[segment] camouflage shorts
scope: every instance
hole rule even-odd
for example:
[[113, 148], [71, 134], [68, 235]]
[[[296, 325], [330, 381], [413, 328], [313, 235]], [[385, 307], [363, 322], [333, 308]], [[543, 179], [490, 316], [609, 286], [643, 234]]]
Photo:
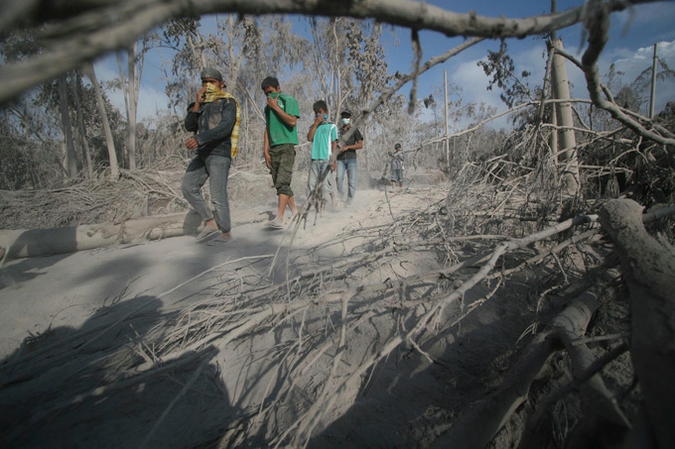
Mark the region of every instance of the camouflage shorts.
[[291, 184], [294, 164], [296, 152], [294, 144], [282, 144], [269, 149], [269, 153], [271, 161], [271, 165], [270, 172], [272, 176], [273, 183], [278, 195], [283, 194], [289, 196], [293, 196], [293, 192], [291, 188]]

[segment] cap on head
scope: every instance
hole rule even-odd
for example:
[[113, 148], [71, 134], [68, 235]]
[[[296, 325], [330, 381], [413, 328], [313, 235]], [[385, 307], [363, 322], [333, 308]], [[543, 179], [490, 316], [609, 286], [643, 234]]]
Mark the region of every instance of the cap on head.
[[341, 117], [351, 117], [352, 115], [351, 111], [347, 109], [346, 109], [341, 112]]
[[203, 79], [210, 78], [215, 79], [222, 82], [223, 80], [222, 74], [217, 70], [213, 68], [206, 68], [201, 71], [200, 78]]
[[401, 148], [401, 144], [400, 143], [396, 143], [395, 145], [395, 149], [397, 149]]

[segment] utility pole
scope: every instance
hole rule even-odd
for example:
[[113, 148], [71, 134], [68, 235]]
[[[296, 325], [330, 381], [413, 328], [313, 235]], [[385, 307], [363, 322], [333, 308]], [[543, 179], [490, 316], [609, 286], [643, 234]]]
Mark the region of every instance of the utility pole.
[[448, 70], [444, 69], [444, 94], [445, 116], [445, 136], [444, 145], [446, 153], [446, 160], [447, 168], [450, 169], [450, 158], [449, 133], [449, 127], [448, 123], [449, 123], [448, 103], [447, 80], [447, 71]]
[[657, 69], [657, 62], [658, 58], [657, 53], [657, 44], [655, 43], [653, 47], [653, 56], [652, 75], [651, 90], [650, 101], [649, 118], [652, 119], [654, 118], [655, 102], [656, 85]]
[[[555, 99], [563, 101], [556, 103], [556, 116], [558, 123], [559, 145], [556, 151], [558, 163], [564, 167], [562, 173], [562, 181], [565, 193], [571, 196], [576, 195], [579, 191], [579, 171], [575, 132], [574, 131], [574, 119], [570, 96], [569, 85], [565, 62], [565, 58], [556, 52], [553, 56], [552, 73], [552, 92]], [[563, 50], [563, 44], [559, 37], [553, 44], [557, 48]]]

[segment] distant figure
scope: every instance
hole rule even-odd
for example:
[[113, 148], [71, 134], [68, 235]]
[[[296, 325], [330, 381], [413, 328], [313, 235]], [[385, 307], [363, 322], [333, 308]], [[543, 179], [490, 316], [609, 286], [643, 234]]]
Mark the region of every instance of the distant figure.
[[391, 177], [392, 187], [396, 187], [397, 182], [400, 189], [403, 185], [404, 171], [404, 155], [401, 149], [401, 144], [396, 142], [395, 147], [395, 152], [390, 152], [388, 153], [391, 158]]
[[329, 167], [331, 154], [337, 150], [337, 143], [338, 137], [336, 125], [328, 121], [328, 106], [324, 100], [320, 100], [314, 103], [313, 108], [315, 115], [315, 120], [310, 129], [307, 136], [308, 141], [312, 142], [311, 162], [308, 180], [308, 187], [310, 196], [315, 189], [321, 174], [327, 169], [330, 171], [323, 181], [321, 192], [321, 197], [317, 199], [317, 209], [322, 212], [326, 195], [327, 194], [331, 196], [333, 211], [339, 210], [339, 203], [333, 190], [332, 173], [336, 166], [335, 162]]
[[[352, 203], [355, 195], [357, 174], [357, 159], [356, 150], [363, 148], [363, 136], [357, 128], [350, 137], [339, 150], [340, 151], [337, 157], [337, 183], [338, 193], [341, 199], [345, 201], [347, 206]], [[351, 120], [352, 114], [350, 110], [343, 110], [341, 113], [341, 122], [340, 137], [351, 129]], [[347, 173], [348, 183], [348, 191], [345, 196], [344, 183], [343, 185], [345, 172]]]
[[264, 137], [264, 155], [267, 166], [270, 170], [274, 186], [277, 190], [278, 200], [278, 209], [277, 216], [268, 222], [266, 226], [276, 229], [282, 229], [284, 225], [284, 215], [286, 206], [290, 207], [293, 217], [297, 212], [293, 192], [291, 188], [292, 175], [296, 152], [294, 146], [298, 144], [297, 129], [297, 120], [300, 116], [298, 102], [294, 97], [281, 93], [281, 89], [277, 78], [269, 76], [261, 82], [261, 88], [268, 98], [264, 111], [266, 126]]
[[[185, 147], [195, 152], [195, 156], [189, 164], [183, 178], [181, 187], [184, 197], [203, 220], [204, 227], [197, 237], [198, 243], [214, 237], [225, 243], [231, 240], [231, 225], [227, 186], [229, 171], [232, 159], [237, 153], [240, 116], [237, 101], [233, 96], [223, 90], [226, 86], [220, 72], [213, 68], [206, 68], [201, 73], [202, 88], [197, 92], [196, 101], [190, 104], [184, 123], [187, 131], [195, 132], [194, 136], [186, 140]], [[209, 178], [210, 193], [214, 209], [213, 213], [201, 193], [201, 188]]]

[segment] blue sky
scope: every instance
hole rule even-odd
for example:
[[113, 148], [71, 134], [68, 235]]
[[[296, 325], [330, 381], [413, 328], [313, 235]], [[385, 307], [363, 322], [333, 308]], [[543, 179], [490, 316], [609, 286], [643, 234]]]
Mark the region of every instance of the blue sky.
[[[610, 34], [610, 39], [601, 57], [601, 74], [606, 73], [611, 63], [615, 63], [617, 70], [622, 71], [627, 84], [633, 81], [642, 70], [651, 66], [654, 43], [658, 45], [659, 57], [675, 70], [675, 2], [669, 1], [644, 5], [612, 15]], [[447, 70], [448, 84], [461, 87], [463, 102], [483, 102], [497, 107], [500, 112], [507, 109], [499, 98], [499, 90], [487, 91], [488, 79], [477, 64], [478, 60], [484, 59], [488, 50], [499, 50], [499, 41], [492, 40], [481, 43], [439, 65], [420, 77], [419, 96], [423, 97], [431, 91], [443, 88], [443, 70]], [[529, 0], [498, 2], [491, 0], [468, 0], [447, 1], [433, 0], [429, 3], [460, 13], [473, 10], [481, 16], [519, 18], [550, 12], [550, 2], [545, 0]], [[509, 54], [516, 64], [516, 71], [528, 70], [532, 74], [529, 78], [530, 85], [541, 85], [545, 70], [545, 42], [536, 35], [521, 40], [508, 39]], [[411, 69], [412, 53], [408, 30], [396, 29], [401, 43], [396, 47], [391, 43], [391, 50], [387, 51], [390, 70], [409, 73]], [[462, 42], [464, 38], [449, 38], [437, 32], [421, 31], [420, 36], [425, 60], [441, 54]], [[557, 35], [563, 40], [566, 50], [580, 58], [585, 48], [581, 27], [575, 26], [558, 31]], [[588, 98], [582, 72], [568, 63], [568, 73], [572, 86], [572, 96]], [[664, 85], [657, 85], [656, 111], [661, 110], [667, 101], [675, 101], [675, 81]], [[582, 0], [560, 0], [557, 5], [558, 12], [583, 4]], [[409, 86], [405, 86], [404, 92], [409, 92]]]
[[[625, 72], [626, 83], [630, 83], [644, 69], [651, 66], [653, 45], [658, 44], [659, 55], [671, 68], [675, 69], [675, 1], [640, 5], [620, 13], [613, 13], [609, 42], [601, 57], [601, 74], [606, 73], [610, 64], [615, 63], [618, 70]], [[488, 49], [497, 51], [500, 42], [492, 40], [482, 42], [420, 76], [418, 97], [422, 97], [443, 88], [443, 70], [447, 70], [448, 84], [461, 87], [463, 103], [472, 102], [482, 102], [497, 107], [499, 112], [506, 109], [499, 98], [499, 91], [486, 91], [488, 81], [482, 70], [476, 63], [485, 57]], [[472, 10], [481, 15], [496, 17], [521, 18], [550, 12], [550, 0], [511, 0], [500, 2], [492, 0], [459, 0], [451, 1], [432, 0], [426, 2], [460, 14]], [[520, 40], [508, 39], [509, 53], [516, 65], [516, 72], [527, 70], [531, 72], [530, 85], [541, 85], [545, 68], [545, 43], [541, 38], [534, 36]], [[389, 72], [409, 73], [411, 69], [412, 54], [409, 29], [385, 25], [384, 42], [388, 60]], [[157, 111], [165, 109], [167, 102], [163, 94], [162, 80], [158, 78], [160, 70], [152, 69], [160, 64], [150, 55], [146, 61], [139, 103], [139, 118], [155, 115]], [[449, 38], [439, 32], [421, 31], [420, 35], [423, 51], [423, 61], [441, 54], [463, 42], [463, 38]], [[558, 36], [563, 40], [566, 50], [580, 57], [585, 47], [580, 25], [558, 31]], [[105, 80], [116, 76], [117, 66], [113, 55], [99, 61], [96, 65], [97, 74], [100, 79]], [[568, 65], [568, 75], [573, 86], [572, 95], [587, 98], [582, 73], [575, 67]], [[675, 100], [675, 81], [657, 88], [657, 112], [669, 101]], [[563, 11], [582, 4], [582, 0], [558, 0], [557, 11]], [[123, 98], [113, 95], [112, 100], [119, 107], [123, 107]], [[410, 88], [409, 83], [401, 91], [407, 95]], [[306, 22], [301, 19], [297, 21], [301, 29]]]

